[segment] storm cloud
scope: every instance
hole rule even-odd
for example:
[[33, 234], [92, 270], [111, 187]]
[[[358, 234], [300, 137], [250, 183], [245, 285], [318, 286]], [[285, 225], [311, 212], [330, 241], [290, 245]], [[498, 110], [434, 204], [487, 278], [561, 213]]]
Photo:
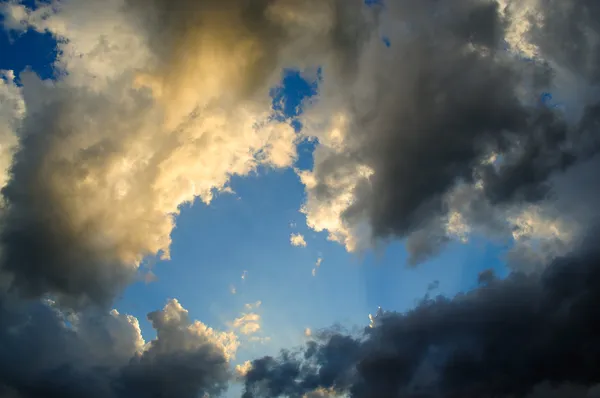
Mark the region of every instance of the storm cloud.
[[0, 336], [3, 342], [0, 353], [0, 396], [24, 398], [57, 397], [170, 397], [193, 398], [205, 393], [216, 394], [224, 391], [230, 378], [229, 359], [238, 347], [234, 334], [214, 331], [198, 321], [193, 322], [188, 318], [186, 310], [175, 300], [168, 302], [164, 309], [147, 315], [158, 336], [146, 344], [142, 338], [137, 318], [112, 311], [109, 315], [96, 311], [74, 314], [63, 313], [51, 302], [18, 305], [11, 297], [3, 297], [0, 321]]
[[597, 286], [600, 281], [600, 257], [595, 238], [591, 235], [578, 251], [556, 260], [540, 273], [532, 274], [514, 273], [505, 279], [480, 278], [480, 288], [452, 297], [426, 298], [415, 308], [405, 313], [382, 312], [375, 317], [374, 324], [360, 335], [346, 334], [335, 331], [323, 331], [302, 349], [285, 353], [279, 358], [269, 357], [255, 360], [246, 376], [246, 397], [300, 396], [318, 388], [349, 394], [353, 397], [518, 397], [548, 396], [593, 397], [598, 395], [600, 346], [597, 336], [600, 323], [596, 310], [600, 302]]
[[[299, 172], [308, 196], [303, 208], [310, 228], [328, 231], [331, 239], [344, 244], [349, 251], [364, 249], [379, 239], [406, 238], [412, 262], [417, 263], [437, 253], [446, 242], [475, 230], [493, 238], [501, 235], [509, 239], [511, 229], [519, 226], [507, 220], [530, 206], [552, 207], [551, 178], [574, 164], [587, 161], [597, 152], [598, 96], [596, 70], [598, 27], [598, 7], [584, 0], [564, 2], [457, 0], [442, 4], [436, 1], [395, 1], [387, 3], [381, 15], [380, 28], [389, 45], [375, 35], [363, 46], [358, 63], [358, 72], [350, 78], [336, 74], [335, 69], [324, 69], [319, 97], [308, 103], [305, 118], [306, 134], [318, 138], [320, 145], [315, 152], [314, 170]], [[466, 212], [466, 200], [477, 214]]]

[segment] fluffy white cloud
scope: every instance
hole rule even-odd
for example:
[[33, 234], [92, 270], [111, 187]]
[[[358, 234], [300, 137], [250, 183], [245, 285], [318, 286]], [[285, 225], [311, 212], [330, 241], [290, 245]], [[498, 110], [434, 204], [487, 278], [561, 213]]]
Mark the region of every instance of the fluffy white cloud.
[[308, 245], [307, 244], [303, 235], [299, 233], [292, 233], [290, 236], [290, 242], [292, 246], [299, 247], [305, 247]]

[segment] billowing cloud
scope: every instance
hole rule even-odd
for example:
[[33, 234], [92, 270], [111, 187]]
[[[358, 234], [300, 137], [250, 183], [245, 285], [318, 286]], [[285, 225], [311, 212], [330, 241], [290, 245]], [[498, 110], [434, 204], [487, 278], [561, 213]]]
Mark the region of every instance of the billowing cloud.
[[25, 104], [20, 88], [15, 83], [15, 76], [13, 71], [0, 71], [0, 170], [0, 186], [4, 186], [8, 179], [8, 171], [12, 161], [12, 157], [17, 145], [17, 141], [16, 130], [18, 129], [26, 111]]
[[245, 361], [245, 362], [239, 365], [236, 365], [235, 369], [238, 376], [241, 377], [245, 377], [245, 376], [251, 368], [252, 366], [250, 361]]
[[[319, 139], [313, 170], [298, 172], [308, 195], [302, 210], [306, 215], [308, 226], [318, 231], [328, 231], [330, 239], [340, 242], [351, 252], [369, 247], [374, 239], [406, 238], [411, 263], [417, 263], [437, 253], [451, 239], [466, 241], [471, 234], [482, 233], [495, 239], [504, 239], [514, 243], [516, 253], [560, 255], [574, 242], [568, 215], [554, 212], [554, 195], [569, 195], [553, 184], [553, 175], [590, 158], [598, 149], [596, 126], [598, 118], [598, 43], [597, 7], [588, 1], [545, 2], [529, 1], [455, 0], [441, 6], [435, 2], [390, 1], [380, 15], [380, 29], [390, 41], [387, 47], [379, 34], [370, 35], [358, 54], [357, 66], [354, 74], [340, 74], [333, 68], [323, 68], [319, 95], [306, 104], [302, 118], [306, 134]], [[532, 249], [531, 241], [541, 242], [549, 250]], [[560, 107], [547, 103], [549, 97], [568, 105]], [[533, 59], [524, 60], [525, 52]]]
[[589, 397], [600, 382], [596, 360], [599, 348], [595, 325], [599, 323], [596, 307], [600, 304], [600, 298], [596, 288], [600, 274], [600, 253], [591, 234], [590, 240], [581, 246], [577, 252], [557, 259], [540, 273], [529, 274], [515, 273], [504, 280], [488, 278], [479, 288], [452, 298], [426, 298], [415, 308], [405, 313], [379, 312], [373, 317], [374, 323], [360, 335], [345, 334], [336, 330], [315, 335], [300, 352], [283, 352], [279, 358], [266, 357], [254, 361], [246, 377], [246, 397], [299, 396], [319, 388], [335, 390], [339, 394], [347, 393], [354, 397], [407, 397], [412, 396], [435, 397], [528, 397], [555, 396]]
[[13, 276], [12, 286], [25, 296], [36, 297], [51, 292], [61, 303], [75, 307], [92, 303], [106, 305], [131, 280], [144, 256], [169, 258], [170, 236], [180, 204], [198, 199], [209, 203], [215, 192], [226, 188], [231, 175], [246, 175], [261, 166], [290, 167], [296, 156], [296, 133], [287, 122], [273, 119], [269, 89], [278, 82], [283, 68], [324, 61], [344, 66], [357, 50], [354, 21], [366, 24], [360, 0], [349, 5], [338, 0], [299, 2], [284, 0], [262, 0], [250, 3], [243, 0], [213, 1], [66, 0], [41, 4], [33, 11], [14, 1], [2, 6], [6, 29], [19, 33], [27, 29], [50, 33], [58, 39], [57, 79], [44, 82], [31, 72], [21, 73], [22, 88], [13, 87], [11, 74], [3, 78], [2, 95], [12, 101], [2, 113], [2, 153], [10, 154], [18, 140], [17, 150], [12, 160], [0, 161], [0, 167], [13, 163], [2, 193], [7, 204], [1, 220], [2, 269]]
[[19, 304], [7, 296], [3, 296], [0, 320], [0, 335], [4, 343], [0, 349], [0, 392], [12, 392], [15, 398], [64, 396], [81, 397], [123, 397], [156, 395], [191, 398], [223, 391], [230, 377], [228, 360], [237, 348], [237, 340], [234, 334], [214, 331], [197, 321], [193, 322], [188, 318], [187, 313], [176, 300], [169, 301], [163, 310], [147, 315], [158, 336], [145, 344], [136, 318], [113, 311], [108, 314], [90, 310], [80, 313], [64, 313], [51, 302], [33, 302], [28, 305]]
[[292, 246], [299, 247], [305, 247], [308, 245], [307, 244], [303, 235], [299, 233], [292, 233], [290, 236], [290, 242]]

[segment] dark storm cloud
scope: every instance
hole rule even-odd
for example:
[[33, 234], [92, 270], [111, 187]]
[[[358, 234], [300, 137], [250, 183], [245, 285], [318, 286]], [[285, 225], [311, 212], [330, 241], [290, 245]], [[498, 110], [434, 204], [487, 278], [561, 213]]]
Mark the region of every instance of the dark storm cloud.
[[[539, 56], [530, 61], [505, 50], [509, 27], [519, 23], [495, 1], [477, 0], [456, 0], [451, 2], [425, 1], [389, 1], [383, 19], [389, 18], [388, 30], [396, 29], [388, 49], [364, 51], [360, 71], [370, 85], [369, 101], [364, 101], [367, 84], [343, 79], [337, 88], [348, 101], [352, 120], [345, 139], [348, 147], [344, 153], [319, 157], [314, 173], [317, 182], [311, 193], [317, 201], [325, 202], [336, 193], [336, 174], [355, 163], [367, 165], [374, 172], [367, 183], [359, 184], [354, 190], [354, 202], [341, 217], [352, 227], [367, 218], [375, 237], [404, 237], [417, 233], [408, 242], [414, 263], [436, 254], [447, 239], [436, 221], [447, 212], [446, 195], [460, 183], [482, 182], [486, 206], [502, 207], [526, 202], [537, 203], [548, 198], [548, 180], [552, 175], [588, 158], [598, 151], [598, 96], [591, 91], [584, 96], [573, 95], [573, 104], [580, 112], [560, 110], [543, 104], [539, 97], [545, 92], [572, 89], [565, 81], [566, 70], [581, 84], [593, 84], [597, 53], [596, 37], [600, 15], [599, 7], [590, 1], [544, 2], [534, 11], [546, 18], [542, 24], [536, 21], [524, 38], [539, 46]], [[493, 150], [502, 160], [493, 166], [483, 162]], [[327, 86], [327, 70], [323, 82]]]
[[[363, 336], [356, 337], [336, 333], [308, 344], [295, 358], [268, 359], [269, 366], [262, 366], [259, 359], [246, 378], [246, 397], [274, 397], [285, 391], [297, 397], [319, 387], [350, 393], [353, 398], [372, 397], [462, 397], [518, 397], [541, 396], [538, 390], [563, 388], [564, 392], [555, 396], [569, 396], [567, 391], [581, 391], [578, 396], [585, 397], [588, 389], [600, 383], [600, 317], [596, 310], [600, 304], [600, 294], [597, 287], [600, 282], [600, 253], [594, 238], [580, 252], [558, 259], [541, 274], [529, 275], [514, 273], [504, 280], [484, 277], [486, 283], [473, 291], [450, 298], [425, 299], [415, 308], [405, 313], [385, 313], [376, 318], [375, 326], [366, 330]], [[284, 373], [283, 369], [295, 369]]]
[[[18, 306], [3, 297], [0, 315], [0, 396], [20, 398], [83, 397], [113, 398], [130, 397], [158, 397], [195, 398], [205, 393], [217, 394], [223, 391], [230, 377], [227, 359], [222, 348], [212, 343], [206, 335], [189, 333], [185, 330], [191, 325], [185, 314], [180, 318], [170, 312], [177, 309], [169, 305], [163, 310], [149, 314], [158, 335], [142, 353], [135, 353], [140, 349], [135, 327], [123, 316], [103, 315], [99, 313], [88, 314], [86, 319], [70, 319], [75, 327], [66, 326], [64, 316], [49, 305], [36, 303], [25, 306]], [[168, 313], [176, 318], [161, 323], [155, 320]]]
[[[377, 104], [370, 119], [360, 121], [352, 133], [363, 137], [364, 145], [357, 150], [374, 170], [370, 194], [366, 203], [358, 202], [355, 207], [367, 206], [375, 236], [402, 235], [418, 229], [431, 214], [441, 211], [441, 196], [459, 180], [471, 180], [475, 168], [490, 147], [503, 147], [508, 133], [526, 136], [532, 132], [532, 118], [539, 123], [545, 139], [548, 132], [547, 126], [554, 123], [555, 115], [543, 109], [532, 109], [522, 104], [517, 91], [525, 82], [525, 70], [536, 75], [538, 90], [548, 85], [546, 65], [533, 63], [526, 65], [513, 59], [508, 59], [501, 49], [505, 22], [499, 14], [497, 3], [484, 1], [455, 1], [435, 14], [437, 3], [425, 1], [417, 5], [407, 2], [391, 3], [389, 12], [406, 21], [414, 32], [414, 38], [396, 44], [396, 49], [390, 49], [399, 68], [393, 74], [385, 73], [379, 82]], [[555, 134], [565, 134], [564, 126], [560, 126]], [[468, 51], [469, 46], [478, 46], [480, 51]], [[349, 215], [359, 210], [349, 208]], [[524, 182], [514, 182], [518, 188]]]

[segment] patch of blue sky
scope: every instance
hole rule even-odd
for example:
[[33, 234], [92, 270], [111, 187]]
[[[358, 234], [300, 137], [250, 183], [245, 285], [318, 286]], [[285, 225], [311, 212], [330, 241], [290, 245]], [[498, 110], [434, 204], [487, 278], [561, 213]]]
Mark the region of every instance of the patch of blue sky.
[[[55, 73], [53, 65], [57, 55], [56, 41], [52, 35], [48, 33], [41, 33], [30, 30], [20, 34], [14, 33], [8, 34], [4, 33], [0, 33], [0, 69], [15, 71], [17, 85], [20, 84], [19, 73], [28, 68], [34, 71], [43, 79], [51, 79], [55, 77]], [[0, 14], [0, 27], [2, 24], [2, 17]]]

